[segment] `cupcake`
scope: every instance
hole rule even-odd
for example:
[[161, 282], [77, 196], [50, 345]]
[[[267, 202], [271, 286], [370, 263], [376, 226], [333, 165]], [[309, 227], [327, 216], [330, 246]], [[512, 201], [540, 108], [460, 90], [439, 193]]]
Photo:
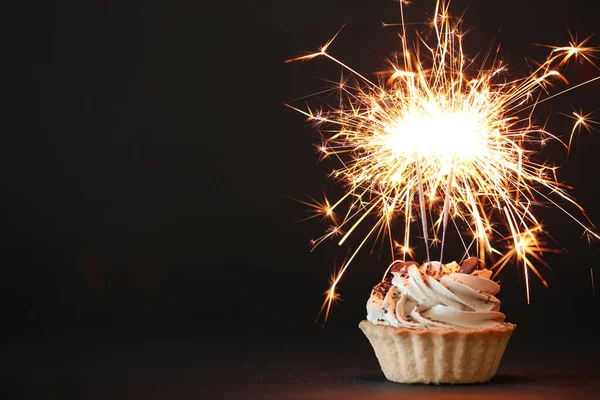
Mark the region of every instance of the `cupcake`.
[[506, 316], [499, 311], [501, 302], [495, 296], [501, 287], [491, 279], [491, 273], [478, 258], [472, 256], [459, 265], [455, 262], [445, 265], [438, 262], [428, 262], [420, 266], [415, 262], [395, 262], [391, 269], [392, 276], [375, 286], [367, 303], [367, 318], [358, 325], [372, 345], [385, 377], [391, 381], [402, 383], [423, 383], [444, 384], [477, 383], [489, 381], [495, 374], [515, 325], [504, 322]]

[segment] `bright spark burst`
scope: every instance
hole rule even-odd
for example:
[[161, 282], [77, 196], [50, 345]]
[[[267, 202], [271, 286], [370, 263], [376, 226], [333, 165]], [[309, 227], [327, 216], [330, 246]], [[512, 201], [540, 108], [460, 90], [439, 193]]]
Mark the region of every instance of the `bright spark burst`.
[[570, 40], [567, 46], [553, 46], [541, 45], [545, 47], [552, 49], [552, 53], [561, 55], [559, 66], [565, 65], [572, 59], [578, 60], [580, 58], [588, 62], [597, 67], [593, 60], [600, 51], [597, 47], [586, 46], [592, 36], [589, 36], [583, 40], [579, 41], [576, 35], [569, 32]]
[[[498, 272], [513, 258], [523, 263], [529, 301], [529, 270], [547, 284], [528, 257], [544, 262], [539, 255], [552, 249], [539, 243], [543, 231], [533, 209], [536, 205], [550, 204], [558, 208], [580, 225], [586, 235], [598, 236], [581, 208], [566, 192], [567, 187], [558, 182], [555, 167], [534, 161], [534, 156], [548, 140], [558, 140], [569, 150], [573, 136], [579, 128], [589, 128], [592, 121], [582, 113], [573, 113], [576, 122], [567, 143], [534, 123], [533, 112], [538, 104], [572, 89], [548, 96], [547, 88], [555, 81], [567, 82], [557, 69], [572, 59], [590, 60], [599, 49], [585, 46], [589, 38], [579, 43], [574, 37], [566, 47], [550, 47], [550, 55], [528, 76], [510, 81], [506, 77], [506, 68], [494, 57], [487, 57], [477, 69], [463, 52], [461, 22], [449, 15], [449, 1], [437, 0], [431, 26], [435, 35], [432, 43], [418, 34], [413, 49], [408, 44], [403, 6], [400, 1], [402, 53], [391, 65], [387, 81], [375, 83], [332, 56], [327, 52], [340, 30], [317, 52], [292, 59], [288, 62], [324, 57], [339, 65], [352, 75], [336, 85], [339, 95], [339, 105], [316, 112], [291, 106], [322, 128], [323, 140], [319, 147], [322, 157], [335, 157], [342, 165], [331, 175], [346, 185], [346, 194], [333, 204], [315, 202], [314, 209], [326, 215], [343, 208], [340, 220], [330, 219], [337, 226], [314, 244], [343, 232], [339, 244], [343, 244], [360, 225], [367, 225], [368, 232], [331, 280], [322, 309], [328, 318], [332, 302], [338, 298], [336, 287], [353, 259], [369, 238], [389, 238], [392, 258], [412, 256], [411, 237], [416, 226], [424, 242], [428, 260], [432, 259], [430, 252], [431, 244], [439, 244], [441, 261], [447, 232], [451, 225], [464, 245], [464, 257], [475, 254], [482, 259], [494, 252], [501, 257], [493, 266]], [[507, 238], [511, 243], [505, 254], [493, 247], [493, 243]], [[575, 207], [585, 218], [584, 224], [558, 202]], [[400, 239], [392, 229], [393, 224], [404, 228]], [[369, 214], [376, 216], [374, 224], [367, 223]]]

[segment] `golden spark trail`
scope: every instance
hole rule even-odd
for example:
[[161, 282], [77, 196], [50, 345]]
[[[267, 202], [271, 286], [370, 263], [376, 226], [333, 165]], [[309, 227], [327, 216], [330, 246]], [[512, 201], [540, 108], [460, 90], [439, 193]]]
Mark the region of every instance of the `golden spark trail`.
[[442, 213], [443, 218], [442, 227], [442, 240], [440, 254], [440, 262], [443, 262], [443, 254], [447, 227], [449, 212], [448, 210], [450, 202], [450, 192], [453, 179], [454, 164], [455, 160], [454, 161], [454, 157], [451, 162], [451, 167], [449, 175], [445, 194], [444, 203], [444, 207]]
[[[334, 228], [314, 243], [341, 233], [339, 244], [350, 243], [355, 235], [363, 236], [352, 255], [332, 278], [322, 309], [328, 318], [332, 303], [340, 296], [336, 292], [339, 281], [368, 239], [389, 240], [392, 262], [398, 250], [402, 260], [413, 256], [411, 248], [411, 230], [420, 225], [427, 259], [431, 260], [430, 247], [440, 245], [439, 260], [444, 256], [449, 227], [454, 227], [465, 252], [453, 256], [466, 257], [475, 250], [481, 259], [498, 254], [500, 259], [492, 265], [496, 274], [513, 259], [523, 264], [529, 302], [529, 269], [546, 284], [532, 260], [545, 264], [539, 254], [553, 250], [541, 244], [544, 232], [533, 210], [535, 206], [549, 204], [564, 213], [582, 227], [586, 235], [600, 238], [583, 211], [556, 177], [556, 168], [537, 161], [541, 146], [550, 140], [557, 140], [569, 150], [575, 133], [596, 123], [583, 112], [573, 112], [574, 126], [567, 141], [533, 123], [536, 106], [559, 95], [597, 80], [599, 76], [553, 94], [548, 94], [548, 87], [555, 82], [569, 83], [558, 70], [574, 58], [592, 63], [599, 49], [587, 46], [588, 38], [579, 42], [573, 36], [567, 46], [549, 46], [549, 56], [527, 76], [509, 81], [507, 67], [499, 62], [499, 45], [493, 57], [490, 48], [481, 65], [475, 66], [463, 51], [461, 17], [454, 19], [449, 12], [450, 0], [437, 0], [430, 25], [432, 36], [415, 31], [415, 39], [410, 43], [404, 3], [400, 1], [400, 24], [385, 24], [385, 26], [400, 26], [401, 55], [390, 61], [389, 71], [375, 83], [329, 53], [341, 29], [317, 52], [290, 59], [285, 62], [301, 61], [324, 57], [348, 72], [332, 89], [339, 93], [339, 106], [326, 106], [318, 110], [286, 105], [304, 115], [318, 128], [322, 137], [321, 158], [332, 157], [341, 163], [330, 175], [345, 186], [345, 194], [335, 201], [316, 202], [310, 207], [334, 223]], [[509, 242], [508, 250], [503, 252], [493, 247], [500, 242]], [[569, 211], [571, 207], [584, 217], [585, 224]]]

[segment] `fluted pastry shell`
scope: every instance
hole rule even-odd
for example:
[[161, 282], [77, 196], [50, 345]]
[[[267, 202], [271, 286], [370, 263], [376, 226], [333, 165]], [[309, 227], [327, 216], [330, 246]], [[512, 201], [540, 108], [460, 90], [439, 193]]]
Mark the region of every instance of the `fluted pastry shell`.
[[385, 377], [392, 382], [405, 383], [447, 384], [481, 383], [489, 381], [496, 373], [511, 335], [516, 326], [508, 323], [496, 328], [469, 330], [436, 330], [405, 328], [397, 328], [386, 325], [376, 325], [364, 320], [358, 325], [372, 345]]

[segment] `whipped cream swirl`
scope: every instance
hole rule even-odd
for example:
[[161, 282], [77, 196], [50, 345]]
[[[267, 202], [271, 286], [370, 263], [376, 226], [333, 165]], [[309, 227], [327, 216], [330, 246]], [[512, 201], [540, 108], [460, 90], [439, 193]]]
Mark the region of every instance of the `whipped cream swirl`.
[[439, 262], [429, 262], [420, 266], [415, 262], [397, 262], [392, 265], [391, 272], [393, 276], [375, 286], [367, 303], [367, 320], [374, 324], [408, 328], [431, 329], [476, 329], [501, 327], [506, 316], [499, 311], [500, 301], [494, 295], [499, 292], [500, 286], [491, 279], [491, 271], [483, 267], [483, 263], [477, 257], [470, 257], [459, 266], [456, 262], [444, 265]]

